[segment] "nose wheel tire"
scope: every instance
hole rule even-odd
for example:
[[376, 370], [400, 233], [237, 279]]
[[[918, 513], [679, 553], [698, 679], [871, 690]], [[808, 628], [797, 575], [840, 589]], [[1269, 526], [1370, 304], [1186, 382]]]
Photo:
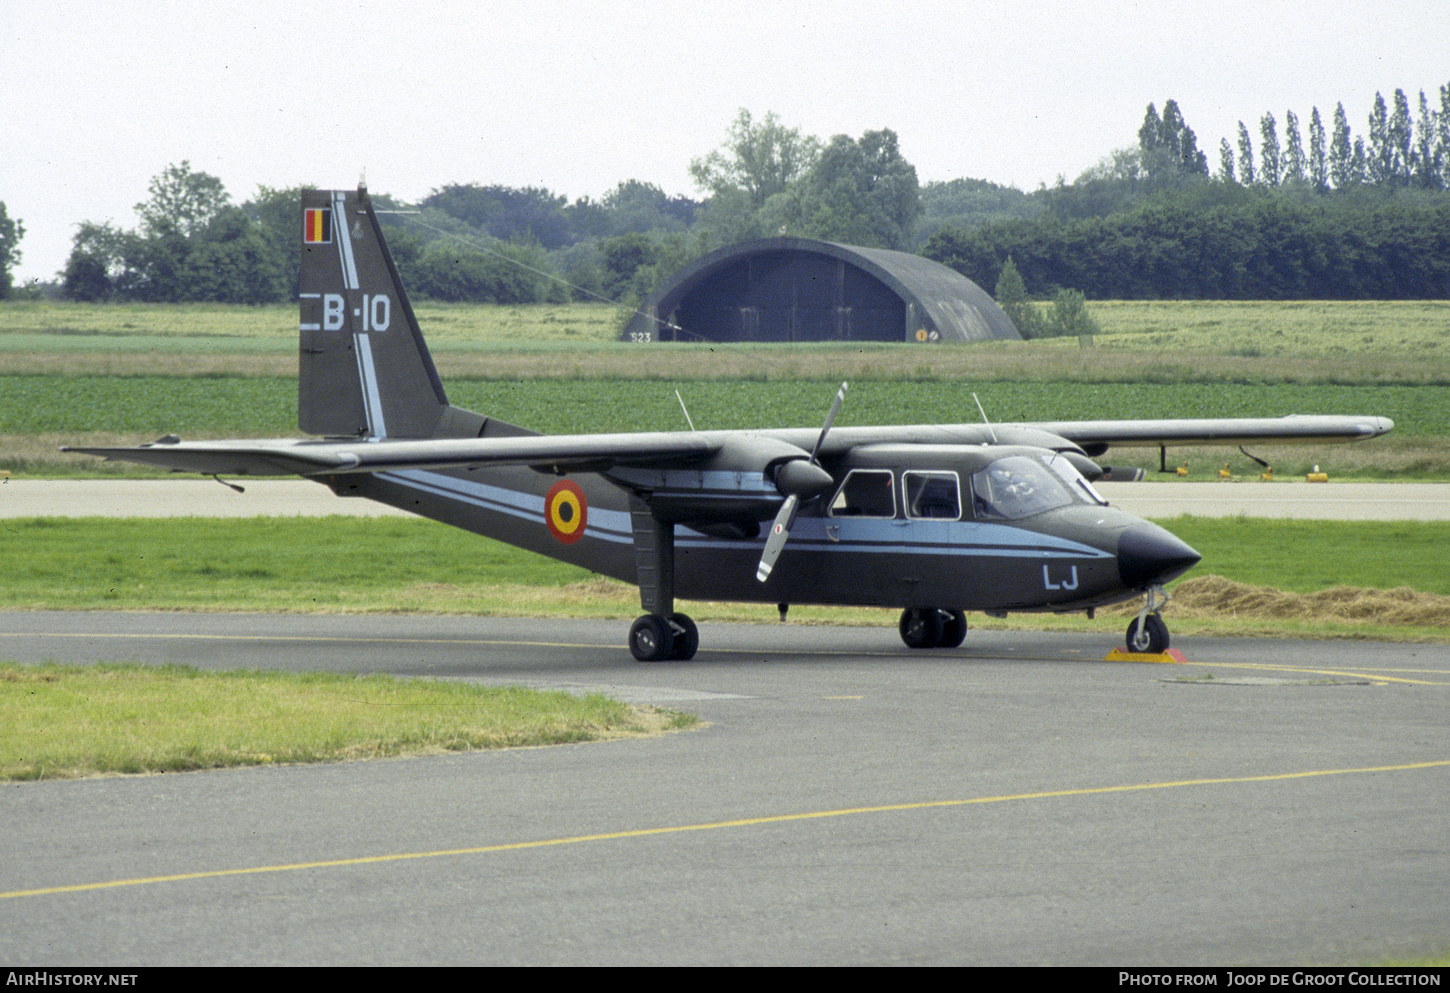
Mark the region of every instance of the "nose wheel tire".
[[1126, 634], [1126, 646], [1130, 652], [1153, 654], [1165, 652], [1169, 646], [1169, 633], [1167, 627], [1160, 614], [1150, 613], [1140, 619], [1135, 617], [1128, 627]]

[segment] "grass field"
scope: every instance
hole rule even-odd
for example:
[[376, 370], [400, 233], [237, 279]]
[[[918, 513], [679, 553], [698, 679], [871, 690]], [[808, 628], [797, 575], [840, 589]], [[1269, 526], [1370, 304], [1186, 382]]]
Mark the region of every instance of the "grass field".
[[[824, 343], [813, 345], [621, 345], [614, 338], [628, 312], [605, 304], [514, 306], [418, 304], [418, 318], [445, 378], [649, 378], [682, 379], [799, 378], [1013, 379], [1124, 382], [1236, 381], [1241, 382], [1450, 383], [1450, 303], [1433, 301], [1373, 302], [1198, 302], [1104, 301], [1089, 305], [1104, 330], [1086, 349], [1075, 339], [975, 344], [970, 346]], [[246, 307], [218, 305], [93, 305], [9, 300], [0, 304], [0, 373], [55, 372], [153, 373], [162, 365], [166, 375], [295, 375], [296, 309], [290, 306]]]
[[[1107, 384], [996, 380], [922, 381], [855, 380], [838, 425], [978, 421], [974, 392], [995, 420], [1267, 416], [1295, 413], [1378, 414], [1394, 418], [1396, 433], [1368, 444], [1267, 448], [1255, 453], [1268, 458], [1281, 475], [1298, 475], [1315, 463], [1338, 476], [1444, 478], [1450, 475], [1450, 385], [1270, 385], [1215, 382]], [[89, 457], [60, 455], [60, 445], [138, 444], [172, 432], [186, 438], [296, 435], [296, 379], [276, 377], [54, 376], [0, 376], [0, 469], [46, 475], [122, 472], [137, 475], [156, 471], [112, 465], [105, 468]], [[722, 429], [818, 424], [837, 384], [827, 380], [714, 380], [568, 379], [543, 384], [501, 379], [467, 379], [448, 382], [450, 400], [464, 407], [548, 433], [685, 429], [676, 391], [681, 392], [696, 427]], [[1200, 478], [1210, 478], [1227, 458], [1242, 472], [1255, 469], [1251, 460], [1230, 449], [1169, 451], [1174, 464], [1186, 459]], [[1104, 461], [1157, 468], [1157, 449], [1114, 449]]]
[[694, 720], [683, 714], [637, 708], [600, 696], [432, 680], [408, 680], [382, 675], [240, 671], [213, 673], [182, 666], [102, 665], [90, 666], [0, 666], [0, 780], [71, 778], [111, 773], [165, 772], [266, 764], [311, 762], [579, 742], [686, 727]]
[[[1091, 301], [1088, 309], [1101, 327], [1100, 344], [1132, 339], [1145, 346], [1156, 345], [1225, 352], [1278, 348], [1280, 352], [1308, 353], [1418, 350], [1450, 350], [1450, 301]], [[0, 339], [13, 336], [62, 337], [77, 341], [97, 337], [116, 339], [146, 337], [272, 341], [287, 347], [295, 342], [297, 311], [295, 304], [248, 306], [213, 304], [84, 304], [49, 301], [6, 301], [0, 305]], [[623, 307], [597, 303], [527, 305], [446, 304], [414, 300], [414, 309], [430, 342], [442, 346], [550, 342], [613, 342], [628, 313]]]
[[[854, 384], [840, 424], [976, 421], [975, 392], [994, 420], [1277, 415], [1287, 413], [1371, 413], [1393, 417], [1397, 433], [1370, 445], [1259, 451], [1282, 474], [1296, 474], [1316, 464], [1335, 475], [1450, 479], [1450, 302], [1245, 303], [1108, 301], [1091, 304], [1105, 331], [1087, 348], [1074, 339], [949, 346], [832, 343], [815, 345], [630, 345], [613, 340], [624, 312], [601, 303], [520, 307], [420, 304], [418, 314], [454, 403], [545, 432], [669, 430], [685, 426], [674, 393], [680, 390], [698, 427], [729, 428], [817, 424], [838, 381]], [[0, 305], [0, 469], [46, 475], [144, 473], [56, 454], [61, 445], [134, 444], [173, 432], [189, 438], [295, 435], [296, 308], [205, 305], [88, 305], [10, 300]], [[1170, 453], [1206, 479], [1228, 458], [1253, 466], [1235, 451], [1189, 450]], [[1156, 467], [1156, 451], [1116, 450], [1115, 464]]]

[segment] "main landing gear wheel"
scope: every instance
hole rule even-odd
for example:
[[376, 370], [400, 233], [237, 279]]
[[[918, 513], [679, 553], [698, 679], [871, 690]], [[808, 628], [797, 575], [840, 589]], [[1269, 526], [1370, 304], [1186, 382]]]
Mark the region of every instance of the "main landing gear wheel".
[[946, 617], [943, 622], [942, 633], [937, 647], [944, 648], [958, 648], [963, 642], [969, 629], [965, 612], [958, 610], [946, 611]]
[[1141, 619], [1135, 617], [1128, 627], [1126, 634], [1126, 645], [1130, 652], [1156, 654], [1164, 652], [1168, 649], [1170, 640], [1166, 624], [1159, 613], [1150, 613]]
[[668, 660], [687, 661], [693, 658], [698, 648], [699, 640], [698, 630], [695, 624], [687, 615], [673, 614], [667, 619], [658, 615], [642, 615], [633, 623], [629, 635], [629, 647], [636, 660], [643, 662], [655, 662]]
[[687, 661], [693, 658], [699, 646], [699, 636], [696, 624], [685, 614], [671, 614], [669, 620], [673, 629], [673, 646], [670, 653], [670, 660]]
[[958, 610], [947, 611], [936, 608], [910, 608], [903, 611], [898, 625], [901, 638], [907, 647], [915, 649], [938, 648], [954, 648], [960, 646], [966, 636], [967, 624], [965, 614]]

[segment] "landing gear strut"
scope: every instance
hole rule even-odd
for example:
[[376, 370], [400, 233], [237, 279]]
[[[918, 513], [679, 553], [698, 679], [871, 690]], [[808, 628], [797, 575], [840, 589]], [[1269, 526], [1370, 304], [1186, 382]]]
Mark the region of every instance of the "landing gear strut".
[[910, 608], [903, 611], [898, 625], [900, 634], [907, 647], [916, 649], [935, 648], [955, 648], [961, 645], [969, 628], [964, 612], [957, 610], [946, 610], [938, 608]]
[[645, 500], [636, 495], [631, 498], [631, 511], [638, 581], [642, 607], [647, 613], [637, 619], [631, 627], [628, 641], [632, 655], [640, 662], [687, 661], [693, 658], [699, 646], [699, 634], [695, 622], [686, 615], [674, 612], [674, 524], [656, 519]]
[[1126, 646], [1130, 652], [1155, 654], [1167, 651], [1170, 641], [1168, 629], [1161, 616], [1161, 611], [1170, 598], [1161, 585], [1147, 589], [1144, 606], [1126, 629]]

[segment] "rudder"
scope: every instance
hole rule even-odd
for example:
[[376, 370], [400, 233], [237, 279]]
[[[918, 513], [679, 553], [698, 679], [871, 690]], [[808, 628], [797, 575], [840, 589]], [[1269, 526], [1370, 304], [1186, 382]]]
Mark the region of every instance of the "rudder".
[[304, 190], [302, 194], [302, 241], [300, 283], [298, 425], [303, 432], [330, 437], [416, 438], [433, 437], [450, 406], [364, 187], [355, 191]]

